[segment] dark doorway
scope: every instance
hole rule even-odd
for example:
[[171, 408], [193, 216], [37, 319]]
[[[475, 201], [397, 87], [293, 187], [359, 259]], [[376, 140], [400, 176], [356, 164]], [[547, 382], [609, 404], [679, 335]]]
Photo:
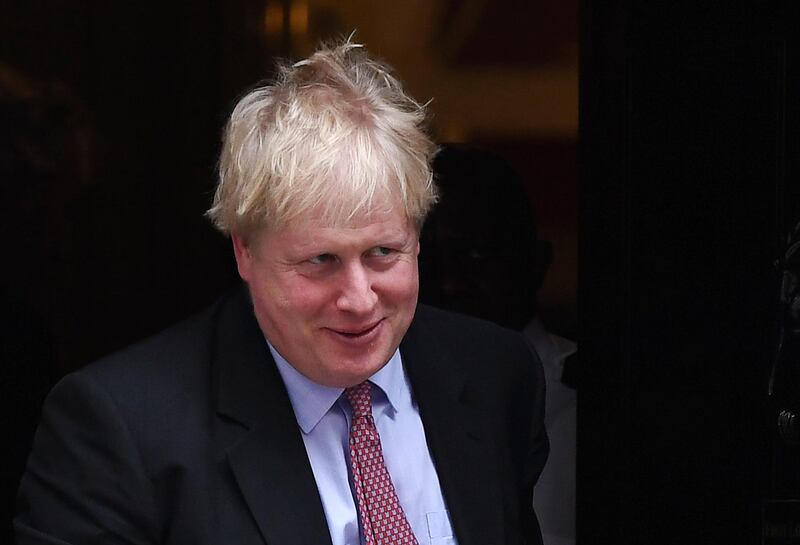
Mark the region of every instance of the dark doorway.
[[717, 3], [587, 2], [582, 4], [580, 233], [579, 306], [581, 355], [584, 371], [578, 414], [578, 539], [580, 543], [701, 543], [706, 544], [799, 543], [800, 537], [791, 535], [792, 506], [785, 501], [800, 498], [796, 468], [799, 451], [776, 434], [774, 402], [766, 393], [781, 316], [779, 297], [780, 264], [789, 231], [798, 220], [800, 122], [797, 95], [800, 66], [797, 13], [778, 3], [748, 2]]

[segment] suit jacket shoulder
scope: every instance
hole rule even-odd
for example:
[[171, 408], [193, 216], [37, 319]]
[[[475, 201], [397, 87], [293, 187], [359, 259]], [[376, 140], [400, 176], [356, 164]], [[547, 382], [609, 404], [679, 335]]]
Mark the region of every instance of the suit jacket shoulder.
[[[254, 318], [247, 295], [243, 289], [204, 312], [153, 337], [103, 359], [65, 377], [48, 396], [20, 488], [15, 530], [20, 545], [50, 543], [101, 544], [235, 543], [240, 544], [289, 543], [324, 544], [329, 539], [313, 478], [289, 401]], [[290, 522], [304, 512], [303, 524]]]
[[[488, 374], [523, 372], [536, 371], [540, 363], [535, 355], [530, 352], [521, 333], [500, 326], [492, 322], [420, 304], [405, 340], [407, 342], [427, 337], [429, 341], [441, 345], [440, 349], [449, 350], [461, 357], [462, 365], [488, 367]], [[499, 367], [486, 366], [486, 358], [494, 361]]]

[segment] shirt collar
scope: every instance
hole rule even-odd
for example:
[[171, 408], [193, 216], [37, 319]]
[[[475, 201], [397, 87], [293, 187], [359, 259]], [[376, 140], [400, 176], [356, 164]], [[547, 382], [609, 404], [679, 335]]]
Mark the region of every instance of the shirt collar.
[[[309, 434], [342, 395], [344, 388], [331, 387], [318, 384], [302, 374], [294, 367], [267, 341], [268, 346], [285, 385], [299, 426], [305, 434]], [[403, 369], [399, 349], [397, 349], [387, 364], [368, 379], [383, 391], [392, 409], [397, 412], [404, 390], [408, 388]]]
[[401, 404], [401, 400], [404, 394], [409, 388], [407, 384], [399, 349], [396, 350], [389, 362], [368, 379], [379, 388], [385, 395], [392, 410], [397, 411]]
[[523, 331], [523, 335], [534, 350], [540, 357], [544, 367], [557, 366], [559, 370], [563, 367], [563, 363], [565, 359], [577, 351], [577, 344], [572, 341], [553, 334], [547, 331], [537, 316], [530, 322], [526, 326]]

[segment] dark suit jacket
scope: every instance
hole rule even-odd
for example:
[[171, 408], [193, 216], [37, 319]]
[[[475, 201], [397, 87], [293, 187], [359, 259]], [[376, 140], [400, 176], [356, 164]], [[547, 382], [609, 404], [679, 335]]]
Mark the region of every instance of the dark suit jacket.
[[[47, 401], [22, 483], [15, 526], [18, 544], [96, 544], [319, 545], [331, 543], [317, 488], [288, 396], [253, 315], [247, 295], [243, 291], [226, 298], [207, 311], [156, 336], [66, 377], [54, 388]], [[543, 426], [544, 383], [540, 366], [518, 334], [480, 321], [420, 306], [400, 349], [419, 408], [459, 545], [540, 543], [539, 529], [531, 509], [532, 487], [546, 459], [547, 441]]]

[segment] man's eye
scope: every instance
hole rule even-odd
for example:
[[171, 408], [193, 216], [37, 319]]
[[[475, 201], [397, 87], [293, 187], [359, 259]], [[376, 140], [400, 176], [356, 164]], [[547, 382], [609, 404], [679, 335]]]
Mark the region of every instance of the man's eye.
[[390, 248], [386, 247], [375, 247], [370, 251], [370, 255], [377, 257], [382, 257], [390, 255], [394, 251]]
[[334, 255], [325, 253], [327, 254], [321, 254], [313, 257], [308, 260], [311, 264], [319, 265], [332, 262], [334, 259]]

